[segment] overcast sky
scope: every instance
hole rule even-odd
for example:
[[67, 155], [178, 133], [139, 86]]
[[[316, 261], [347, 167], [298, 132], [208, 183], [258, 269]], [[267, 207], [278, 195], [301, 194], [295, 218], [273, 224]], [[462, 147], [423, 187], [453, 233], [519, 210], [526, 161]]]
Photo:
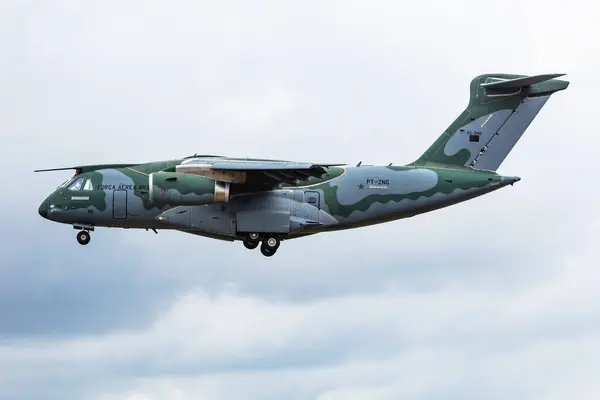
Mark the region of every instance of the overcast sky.
[[[600, 235], [597, 106], [600, 31], [596, 6], [576, 1], [456, 1], [204, 1], [108, 0], [100, 2], [4, 0], [0, 2], [0, 173], [2, 221], [0, 232], [0, 399], [180, 400], [196, 399], [598, 399], [600, 395], [600, 258], [596, 248]], [[551, 98], [499, 171], [524, 178], [517, 184], [469, 202], [404, 221], [284, 242], [275, 257], [267, 258], [236, 243], [219, 242], [180, 233], [97, 229], [89, 246], [78, 246], [73, 229], [39, 218], [37, 205], [72, 172], [33, 174], [34, 169], [109, 162], [144, 162], [201, 153], [324, 162], [407, 163], [417, 158], [466, 107], [470, 79], [488, 71], [523, 74], [566, 73], [571, 87]]]

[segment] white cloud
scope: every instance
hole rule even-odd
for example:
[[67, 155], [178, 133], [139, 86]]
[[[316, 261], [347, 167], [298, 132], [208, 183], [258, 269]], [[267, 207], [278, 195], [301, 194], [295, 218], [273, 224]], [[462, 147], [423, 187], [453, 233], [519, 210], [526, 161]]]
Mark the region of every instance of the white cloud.
[[[593, 230], [582, 232], [584, 240], [558, 263], [558, 273], [546, 282], [520, 289], [477, 287], [418, 292], [392, 289], [375, 294], [350, 296], [293, 304], [266, 300], [237, 293], [234, 288], [211, 297], [199, 290], [183, 295], [148, 329], [64, 341], [15, 343], [13, 347], [0, 350], [0, 364], [12, 366], [3, 379], [3, 388], [16, 380], [36, 381], [47, 375], [49, 365], [61, 365], [67, 377], [97, 373], [118, 387], [114, 398], [244, 398], [250, 393], [261, 398], [302, 390], [305, 397], [336, 399], [350, 395], [385, 399], [403, 396], [427, 398], [441, 392], [481, 396], [493, 389], [500, 397], [511, 392], [518, 397], [549, 398], [551, 386], [563, 391], [574, 378], [577, 382], [591, 368], [600, 367], [597, 360], [600, 337], [597, 332], [600, 324], [595, 307], [600, 298], [593, 282], [597, 282], [599, 259], [594, 253], [587, 257], [586, 250], [598, 233], [596, 224]], [[591, 381], [581, 382], [585, 389], [580, 398], [594, 398], [600, 389]], [[107, 393], [98, 398], [112, 398]]]
[[[598, 347], [598, 257], [593, 250], [599, 234], [595, 178], [598, 135], [594, 132], [596, 65], [594, 7], [577, 1], [567, 5], [515, 0], [495, 5], [472, 1], [372, 2], [204, 2], [111, 1], [94, 4], [64, 0], [52, 6], [10, 0], [0, 6], [0, 34], [12, 40], [0, 41], [5, 60], [0, 67], [0, 121], [2, 184], [12, 194], [0, 197], [5, 216], [0, 235], [6, 245], [1, 255], [3, 302], [17, 304], [12, 321], [17, 323], [49, 303], [63, 314], [76, 314], [79, 325], [115, 312], [111, 298], [122, 299], [119, 309], [130, 309], [132, 324], [70, 337], [71, 325], [63, 330], [45, 320], [38, 323], [60, 336], [12, 337], [0, 343], [0, 397], [35, 398], [219, 399], [240, 398], [463, 398], [597, 398]], [[551, 99], [502, 167], [502, 172], [524, 177], [517, 185], [455, 207], [395, 223], [285, 242], [275, 258], [267, 260], [236, 245], [180, 234], [98, 230], [90, 248], [73, 250], [70, 229], [38, 220], [37, 205], [64, 175], [30, 175], [32, 169], [86, 163], [160, 159], [200, 153], [338, 162], [399, 163], [413, 161], [466, 106], [469, 80], [477, 74], [496, 71], [519, 73], [567, 72], [572, 87]], [[139, 304], [152, 303], [157, 314], [150, 325], [140, 327], [139, 314], [152, 314]], [[105, 308], [88, 305], [94, 295]], [[66, 262], [67, 255], [83, 262]]]
[[[294, 94], [280, 85], [265, 82], [261, 86], [259, 93], [246, 95], [242, 93], [235, 93], [216, 99], [209, 109], [209, 113], [213, 115], [220, 120], [222, 125], [226, 126], [230, 124], [234, 125], [235, 129], [240, 131], [244, 130], [250, 133], [256, 133], [261, 129], [268, 130], [270, 124], [276, 123], [288, 116], [294, 104]], [[255, 136], [250, 136], [251, 140]]]

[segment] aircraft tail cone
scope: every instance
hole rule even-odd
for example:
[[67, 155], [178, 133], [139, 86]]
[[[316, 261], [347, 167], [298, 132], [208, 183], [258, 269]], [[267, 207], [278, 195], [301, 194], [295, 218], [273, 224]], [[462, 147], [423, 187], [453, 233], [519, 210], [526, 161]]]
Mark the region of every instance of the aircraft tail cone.
[[512, 185], [517, 182], [521, 180], [521, 178], [516, 176], [503, 176], [501, 179], [502, 182], [506, 185]]

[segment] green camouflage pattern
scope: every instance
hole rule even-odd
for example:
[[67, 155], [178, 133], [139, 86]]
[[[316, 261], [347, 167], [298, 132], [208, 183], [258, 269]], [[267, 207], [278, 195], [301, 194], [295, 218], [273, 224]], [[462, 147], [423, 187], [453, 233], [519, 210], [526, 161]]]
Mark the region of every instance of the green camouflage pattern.
[[[136, 164], [101, 165], [75, 167], [76, 175], [50, 195], [39, 207], [39, 214], [50, 220], [71, 225], [84, 230], [92, 230], [96, 227], [115, 227], [149, 229], [171, 229], [223, 240], [248, 240], [250, 233], [282, 240], [328, 231], [356, 228], [410, 217], [472, 199], [515, 183], [520, 178], [501, 176], [496, 170], [552, 94], [567, 87], [569, 82], [540, 76], [529, 78], [521, 75], [485, 74], [471, 80], [469, 106], [417, 160], [405, 166], [323, 165], [276, 160], [240, 159], [216, 156], [195, 156], [174, 160]], [[227, 176], [229, 181], [220, 181], [214, 176]]]

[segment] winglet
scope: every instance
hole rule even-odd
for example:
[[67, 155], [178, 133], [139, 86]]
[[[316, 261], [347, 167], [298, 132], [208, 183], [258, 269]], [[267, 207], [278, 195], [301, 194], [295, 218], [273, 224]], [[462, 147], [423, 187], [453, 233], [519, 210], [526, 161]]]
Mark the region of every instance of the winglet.
[[481, 86], [485, 88], [498, 89], [513, 89], [520, 88], [533, 85], [539, 83], [547, 81], [559, 77], [566, 75], [560, 72], [559, 74], [546, 74], [533, 76], [529, 76], [512, 79], [502, 80], [498, 80], [481, 84]]

